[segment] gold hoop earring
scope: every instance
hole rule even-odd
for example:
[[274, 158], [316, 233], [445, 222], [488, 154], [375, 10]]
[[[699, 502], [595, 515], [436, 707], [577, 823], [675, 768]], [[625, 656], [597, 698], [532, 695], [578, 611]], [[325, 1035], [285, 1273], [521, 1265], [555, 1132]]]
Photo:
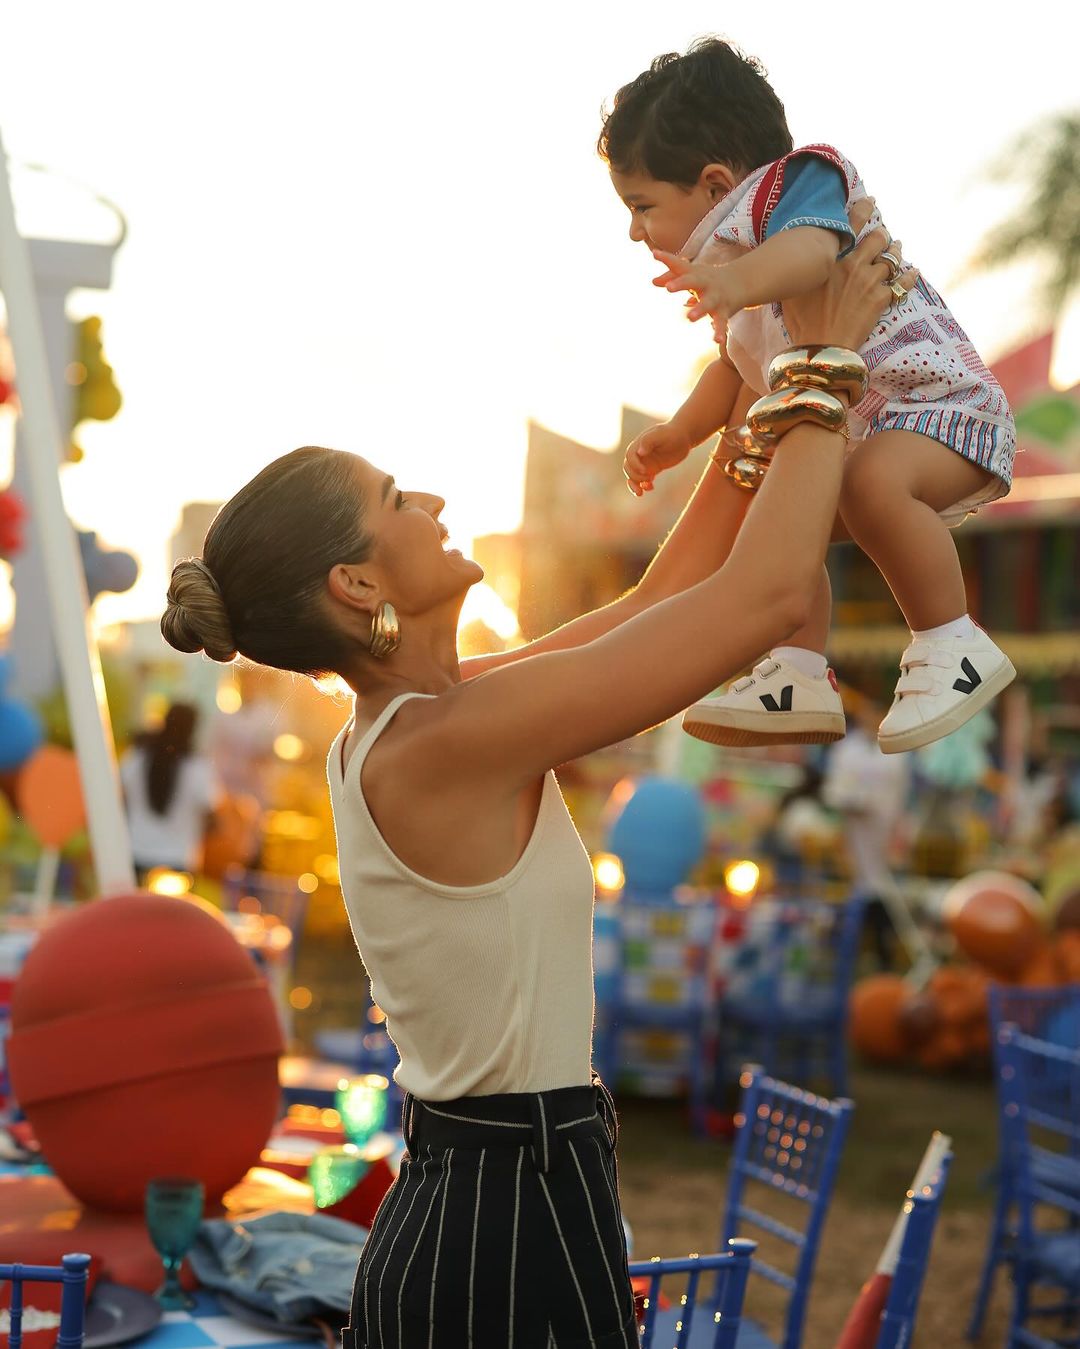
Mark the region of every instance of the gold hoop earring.
[[394, 652], [401, 643], [401, 628], [395, 609], [388, 601], [382, 601], [372, 616], [369, 649], [372, 656], [378, 659], [383, 659]]

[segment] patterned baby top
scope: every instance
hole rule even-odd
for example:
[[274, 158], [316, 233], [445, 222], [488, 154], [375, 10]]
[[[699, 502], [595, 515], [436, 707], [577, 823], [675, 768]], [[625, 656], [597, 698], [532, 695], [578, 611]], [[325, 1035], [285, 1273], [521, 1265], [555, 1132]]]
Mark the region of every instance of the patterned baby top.
[[[1012, 416], [1004, 393], [939, 293], [921, 277], [903, 305], [889, 309], [861, 349], [871, 377], [868, 392], [848, 417], [853, 440], [888, 429], [913, 430], [938, 440], [994, 474], [999, 481], [978, 504], [1006, 493], [1011, 483], [1015, 438]], [[782, 229], [810, 225], [834, 230], [849, 247], [855, 242], [845, 214], [852, 204], [868, 195], [856, 167], [831, 145], [810, 145], [754, 171], [712, 209], [679, 252], [695, 261], [720, 264], [731, 261]], [[759, 392], [767, 392], [767, 368], [773, 357], [793, 343], [784, 325], [780, 303], [740, 311], [718, 335], [744, 381]], [[876, 207], [862, 234], [882, 224]]]

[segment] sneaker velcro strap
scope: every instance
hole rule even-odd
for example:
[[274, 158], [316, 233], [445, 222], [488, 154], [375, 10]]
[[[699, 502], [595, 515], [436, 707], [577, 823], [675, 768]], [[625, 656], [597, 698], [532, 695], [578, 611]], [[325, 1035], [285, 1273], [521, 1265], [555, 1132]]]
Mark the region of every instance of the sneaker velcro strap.
[[934, 679], [925, 666], [919, 666], [909, 670], [905, 670], [898, 679], [895, 690], [896, 694], [929, 693], [937, 693], [940, 686], [938, 680]]

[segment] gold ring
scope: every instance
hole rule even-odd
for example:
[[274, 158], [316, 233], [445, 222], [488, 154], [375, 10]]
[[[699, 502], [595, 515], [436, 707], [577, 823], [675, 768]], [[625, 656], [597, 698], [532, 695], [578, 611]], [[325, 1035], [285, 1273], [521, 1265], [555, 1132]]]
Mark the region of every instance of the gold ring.
[[892, 307], [900, 309], [907, 300], [909, 292], [898, 280], [894, 279], [889, 284], [889, 288], [892, 295]]
[[879, 255], [879, 258], [887, 263], [890, 269], [889, 283], [895, 282], [901, 274], [903, 269], [901, 259], [888, 249], [884, 249]]

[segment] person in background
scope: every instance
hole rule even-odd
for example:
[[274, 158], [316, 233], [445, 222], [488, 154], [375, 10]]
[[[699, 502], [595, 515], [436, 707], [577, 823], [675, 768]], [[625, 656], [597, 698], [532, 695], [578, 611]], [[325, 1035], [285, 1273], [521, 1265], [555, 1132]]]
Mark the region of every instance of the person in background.
[[890, 841], [902, 814], [910, 785], [909, 755], [887, 755], [879, 748], [876, 733], [880, 712], [868, 699], [851, 695], [853, 717], [847, 736], [828, 751], [821, 797], [825, 804], [841, 815], [854, 892], [866, 898], [866, 921], [881, 970], [892, 969], [896, 934], [884, 897], [897, 888], [888, 863]]
[[160, 728], [143, 733], [120, 761], [119, 769], [127, 810], [134, 862], [139, 883], [143, 884], [149, 871], [160, 866], [192, 873], [199, 865], [204, 833], [212, 818], [221, 793], [211, 763], [193, 748], [198, 715], [194, 705], [178, 702], [170, 706]]
[[762, 840], [762, 846], [775, 865], [779, 884], [786, 890], [820, 879], [822, 867], [808, 865], [808, 854], [819, 857], [832, 840], [837, 826], [820, 799], [824, 772], [817, 761], [803, 765], [800, 779], [780, 797], [773, 819]]

